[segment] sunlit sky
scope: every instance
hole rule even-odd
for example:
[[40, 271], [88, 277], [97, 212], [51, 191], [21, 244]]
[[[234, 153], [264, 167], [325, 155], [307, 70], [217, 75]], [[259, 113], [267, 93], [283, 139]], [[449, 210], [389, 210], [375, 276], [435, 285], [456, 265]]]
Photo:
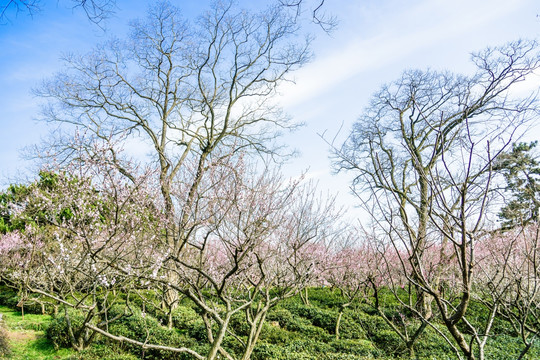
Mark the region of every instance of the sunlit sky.
[[[471, 52], [521, 38], [540, 39], [540, 0], [326, 0], [323, 10], [339, 19], [339, 26], [329, 35], [312, 25], [307, 27], [316, 37], [313, 43], [314, 60], [294, 74], [295, 84], [289, 84], [282, 89], [281, 104], [289, 115], [306, 125], [292, 135], [283, 137], [283, 141], [299, 151], [299, 156], [285, 167], [288, 176], [297, 176], [305, 170], [308, 177], [318, 180], [322, 189], [338, 193], [338, 202], [351, 206], [355, 201], [349, 193], [346, 176], [331, 174], [328, 146], [319, 135], [323, 133], [330, 140], [342, 128], [340, 136], [345, 136], [373, 93], [383, 84], [397, 78], [403, 70], [414, 68], [429, 68], [468, 73], [472, 68], [469, 61]], [[20, 180], [31, 164], [20, 157], [20, 150], [37, 142], [48, 133], [47, 125], [35, 122], [39, 109], [39, 100], [31, 92], [41, 81], [61, 69], [60, 55], [71, 52], [83, 53], [112, 35], [122, 37], [127, 33], [129, 20], [144, 16], [148, 1], [118, 0], [116, 14], [104, 24], [105, 31], [89, 22], [80, 9], [71, 9], [69, 0], [41, 0], [43, 10], [29, 17], [26, 13], [7, 12], [7, 19], [0, 26], [0, 188], [11, 182]], [[194, 18], [211, 3], [206, 0], [178, 0], [173, 2], [185, 11], [185, 18]], [[271, 0], [245, 1], [250, 7], [267, 5]], [[305, 11], [317, 1], [307, 0]], [[530, 138], [540, 138], [540, 134], [531, 133]]]

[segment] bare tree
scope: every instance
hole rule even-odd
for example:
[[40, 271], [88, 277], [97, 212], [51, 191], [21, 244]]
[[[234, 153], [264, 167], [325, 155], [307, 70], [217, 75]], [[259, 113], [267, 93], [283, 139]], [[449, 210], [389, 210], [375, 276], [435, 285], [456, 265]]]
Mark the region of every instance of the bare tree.
[[[113, 160], [119, 170], [130, 180], [136, 176], [127, 171], [122, 159], [116, 155], [125, 144], [143, 143], [148, 155], [137, 161], [155, 166], [167, 224], [165, 241], [171, 249], [170, 254], [180, 257], [197, 223], [195, 212], [197, 190], [208, 168], [208, 161], [216, 151], [223, 155], [242, 148], [275, 156], [279, 153], [274, 141], [280, 130], [294, 127], [270, 98], [290, 73], [309, 59], [308, 42], [296, 36], [297, 26], [293, 18], [285, 13], [282, 7], [273, 7], [256, 14], [236, 10], [230, 2], [216, 4], [193, 25], [181, 19], [179, 9], [168, 3], [160, 3], [150, 9], [147, 19], [132, 22], [132, 32], [128, 40], [112, 40], [84, 56], [71, 55], [65, 58], [66, 70], [44, 84], [37, 93], [51, 100], [44, 112], [45, 120], [74, 126], [84, 132], [89, 140], [108, 139], [117, 146], [111, 149]], [[48, 147], [61, 159], [73, 159], [69, 148], [61, 141]], [[177, 182], [184, 185], [182, 197], [173, 199], [172, 190]], [[169, 304], [174, 306], [175, 297], [172, 292]]]
[[[467, 76], [429, 71], [408, 71], [397, 81], [384, 87], [373, 98], [370, 106], [354, 125], [350, 136], [343, 146], [335, 151], [337, 169], [350, 171], [356, 174], [352, 186], [361, 201], [370, 210], [384, 235], [396, 250], [403, 271], [412, 285], [417, 303], [410, 308], [424, 321], [431, 322], [434, 316], [433, 305], [463, 355], [467, 358], [475, 358], [472, 346], [475, 340], [482, 358], [482, 338], [466, 319], [467, 309], [471, 299], [471, 286], [474, 275], [474, 251], [476, 242], [484, 235], [490, 198], [494, 161], [501, 152], [508, 147], [517, 131], [523, 130], [538, 113], [537, 99], [534, 93], [524, 99], [512, 97], [512, 89], [537, 69], [540, 63], [536, 42], [518, 41], [499, 48], [491, 48], [474, 55], [472, 59], [478, 70], [473, 76]], [[459, 284], [452, 289], [459, 293], [450, 296], [443, 281], [444, 269], [450, 262], [457, 266]], [[474, 341], [468, 341], [457, 326], [464, 323], [473, 333]], [[429, 261], [428, 250], [434, 247], [440, 250], [439, 260], [434, 264]]]
[[296, 13], [295, 17], [300, 18], [304, 12], [305, 8], [307, 7], [309, 11], [310, 15], [312, 21], [319, 26], [326, 32], [330, 32], [336, 28], [338, 24], [338, 21], [336, 17], [330, 14], [325, 11], [325, 0], [318, 0], [314, 1], [306, 0], [279, 0], [279, 3], [283, 6], [292, 10]]
[[[74, 8], [82, 8], [89, 20], [98, 25], [114, 13], [116, 5], [116, 0], [70, 0]], [[41, 0], [9, 0], [4, 5], [0, 6], [0, 23], [9, 21], [7, 15], [10, 10], [14, 10], [17, 16], [20, 13], [26, 13], [31, 16], [41, 11]]]

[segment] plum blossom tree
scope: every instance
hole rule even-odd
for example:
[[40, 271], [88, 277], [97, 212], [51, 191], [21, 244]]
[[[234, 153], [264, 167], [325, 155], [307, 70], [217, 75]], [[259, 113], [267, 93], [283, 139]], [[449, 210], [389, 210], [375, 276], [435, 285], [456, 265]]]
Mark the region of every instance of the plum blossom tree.
[[340, 338], [340, 328], [341, 320], [344, 310], [348, 307], [357, 299], [366, 297], [370, 286], [369, 279], [375, 277], [376, 268], [380, 259], [377, 253], [373, 252], [368, 242], [362, 242], [363, 237], [359, 237], [360, 231], [354, 228], [347, 228], [334, 243], [334, 248], [325, 254], [326, 260], [325, 270], [322, 277], [326, 283], [335, 288], [339, 289], [344, 300], [340, 305], [340, 309], [336, 323], [335, 330], [336, 339]]
[[539, 309], [540, 292], [539, 271], [539, 256], [538, 252], [540, 235], [538, 223], [534, 222], [522, 227], [516, 227], [507, 231], [496, 231], [478, 246], [477, 255], [477, 266], [479, 270], [479, 275], [475, 285], [477, 300], [510, 324], [511, 328], [519, 335], [524, 346], [518, 358], [523, 359], [529, 351], [540, 334]]
[[[79, 350], [89, 345], [95, 333], [84, 325], [91, 322], [105, 327], [113, 320], [107, 316], [109, 308], [120, 301], [120, 294], [128, 294], [138, 286], [136, 279], [127, 275], [118, 268], [140, 267], [153, 261], [157, 249], [156, 242], [151, 239], [158, 234], [157, 225], [161, 222], [145, 182], [148, 176], [142, 176], [134, 182], [125, 182], [115, 167], [106, 167], [107, 160], [87, 157], [85, 168], [66, 168], [51, 177], [55, 183], [48, 188], [37, 186], [29, 186], [29, 190], [18, 214], [13, 214], [14, 220], [19, 217], [26, 221], [27, 225], [23, 231], [8, 232], [0, 238], [2, 262], [2, 279], [18, 285], [27, 292], [44, 296], [64, 306], [72, 346]], [[69, 308], [79, 309], [85, 313], [84, 323], [75, 325], [71, 322]]]
[[[198, 354], [188, 349], [163, 346], [159, 344], [141, 344], [132, 339], [120, 338], [98, 324], [87, 322], [86, 327], [113, 339], [130, 342], [148, 348], [158, 348], [163, 350], [188, 352], [198, 358], [213, 359], [219, 357], [249, 359], [260, 334], [268, 311], [280, 301], [296, 294], [317, 274], [316, 267], [318, 259], [311, 251], [333, 238], [334, 229], [332, 225], [339, 215], [334, 211], [332, 201], [325, 202], [318, 199], [313, 187], [301, 185], [298, 181], [286, 183], [279, 174], [266, 168], [260, 171], [246, 164], [246, 157], [238, 153], [219, 157], [209, 164], [207, 176], [197, 189], [196, 217], [191, 218], [193, 233], [180, 256], [165, 245], [155, 252], [144, 266], [131, 266], [128, 271], [129, 261], [116, 263], [114, 269], [123, 273], [123, 277], [137, 279], [150, 283], [153, 289], [163, 286], [186, 296], [198, 307], [205, 325], [210, 349], [207, 354]], [[230, 326], [232, 317], [241, 313], [249, 328], [247, 333], [236, 333]], [[235, 338], [243, 353], [239, 355], [224, 346], [223, 341], [227, 334]], [[170, 272], [175, 272], [175, 277], [166, 276]]]

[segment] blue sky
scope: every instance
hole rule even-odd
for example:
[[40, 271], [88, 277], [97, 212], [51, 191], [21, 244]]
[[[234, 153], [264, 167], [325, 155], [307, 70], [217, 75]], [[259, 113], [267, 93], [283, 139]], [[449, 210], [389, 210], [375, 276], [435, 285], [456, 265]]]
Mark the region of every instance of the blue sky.
[[[296, 83], [283, 88], [281, 102], [284, 108], [293, 118], [307, 124], [293, 135], [284, 137], [284, 141], [300, 151], [300, 155], [284, 169], [292, 177], [307, 169], [308, 176], [319, 180], [321, 188], [339, 192], [340, 204], [353, 204], [354, 200], [348, 193], [346, 176], [331, 176], [328, 148], [318, 134], [325, 132], [330, 138], [343, 126], [342, 136], [346, 133], [373, 93], [383, 84], [397, 78], [404, 69], [429, 68], [465, 72], [470, 70], [469, 53], [520, 38], [540, 39], [540, 0], [326, 0], [324, 10], [338, 17], [340, 24], [331, 36], [311, 27], [316, 36], [313, 46], [314, 60], [295, 74]], [[69, 0], [50, 1], [42, 0], [43, 10], [32, 17], [22, 14], [8, 13], [8, 22], [0, 26], [0, 187], [18, 179], [31, 164], [21, 159], [20, 150], [39, 141], [49, 131], [45, 125], [34, 121], [38, 114], [38, 100], [31, 92], [41, 81], [61, 69], [60, 57], [63, 53], [88, 51], [96, 44], [113, 35], [122, 37], [127, 31], [127, 23], [131, 19], [144, 16], [147, 2], [135, 0], [118, 0], [117, 14], [106, 23], [107, 30], [103, 31], [88, 21], [80, 9], [71, 9]], [[173, 2], [183, 9], [187, 18], [194, 17], [211, 3], [207, 0], [182, 0]], [[267, 4], [270, 0], [246, 1], [251, 7]], [[533, 132], [530, 136], [539, 139], [540, 133]]]

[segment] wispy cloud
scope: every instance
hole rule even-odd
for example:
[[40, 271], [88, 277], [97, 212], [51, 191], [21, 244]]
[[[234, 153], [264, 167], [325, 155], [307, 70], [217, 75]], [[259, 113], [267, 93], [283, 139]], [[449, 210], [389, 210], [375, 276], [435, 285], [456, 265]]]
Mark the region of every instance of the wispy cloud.
[[[452, 2], [442, 1], [423, 1], [410, 8], [400, 9], [388, 14], [383, 31], [377, 35], [366, 38], [361, 34], [338, 34], [348, 37], [348, 45], [342, 48], [333, 48], [331, 53], [321, 57], [297, 73], [296, 84], [290, 84], [282, 89], [283, 98], [282, 104], [287, 107], [306, 101], [325, 92], [332, 92], [342, 82], [355, 76], [401, 62], [406, 57], [424, 52], [449, 39], [462, 39], [462, 43], [467, 43], [469, 37], [487, 24], [496, 23], [505, 15], [519, 7], [521, 1], [478, 1], [474, 2], [460, 0]], [[345, 16], [356, 16], [353, 14], [341, 14]], [[456, 55], [463, 57], [462, 52]]]

